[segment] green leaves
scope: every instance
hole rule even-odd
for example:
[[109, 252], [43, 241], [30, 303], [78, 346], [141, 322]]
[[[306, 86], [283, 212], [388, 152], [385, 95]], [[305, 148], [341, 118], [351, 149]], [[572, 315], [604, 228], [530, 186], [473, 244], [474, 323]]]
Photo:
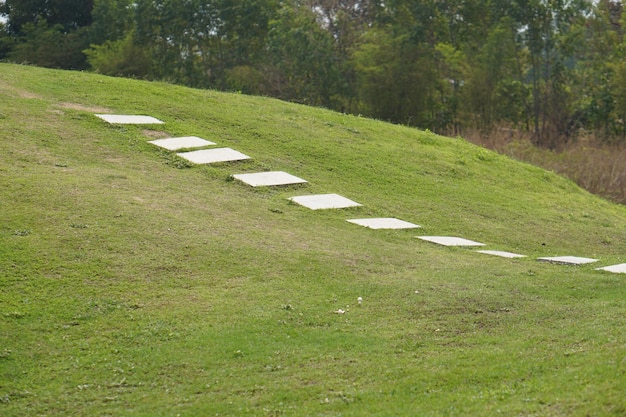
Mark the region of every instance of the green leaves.
[[277, 96], [287, 99], [307, 102], [316, 105], [331, 106], [331, 98], [337, 88], [339, 75], [338, 69], [334, 64], [334, 55], [333, 40], [330, 33], [322, 29], [317, 22], [315, 14], [303, 8], [285, 6], [279, 10], [275, 19], [270, 22], [268, 37], [269, 64], [274, 72], [273, 81], [270, 86], [271, 91]]
[[151, 73], [151, 59], [142, 48], [135, 44], [133, 33], [128, 33], [126, 37], [115, 41], [107, 41], [103, 44], [99, 45], [92, 45], [90, 49], [83, 51], [87, 57], [89, 64], [93, 70], [104, 75], [134, 77], [145, 77]]

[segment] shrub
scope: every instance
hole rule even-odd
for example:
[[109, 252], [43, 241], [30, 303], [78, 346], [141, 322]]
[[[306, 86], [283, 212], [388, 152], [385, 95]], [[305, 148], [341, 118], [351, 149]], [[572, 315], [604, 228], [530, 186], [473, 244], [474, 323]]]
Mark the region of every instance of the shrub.
[[29, 23], [23, 26], [22, 30], [23, 36], [19, 37], [12, 51], [7, 54], [9, 60], [19, 63], [26, 63], [49, 68], [72, 69], [86, 69], [86, 58], [82, 51], [86, 45], [85, 29], [79, 29], [73, 32], [65, 33], [61, 25], [48, 26], [45, 21], [41, 21], [37, 24]]
[[134, 37], [132, 32], [125, 37], [119, 40], [113, 41], [108, 41], [101, 45], [93, 45], [88, 49], [84, 51], [91, 69], [104, 75], [129, 77], [150, 78], [151, 70], [151, 61], [148, 55], [138, 46], [134, 42]]

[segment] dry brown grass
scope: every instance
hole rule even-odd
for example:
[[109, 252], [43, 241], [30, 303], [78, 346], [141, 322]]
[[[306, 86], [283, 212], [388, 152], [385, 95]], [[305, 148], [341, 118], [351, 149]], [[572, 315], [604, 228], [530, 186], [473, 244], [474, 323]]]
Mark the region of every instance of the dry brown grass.
[[590, 137], [581, 138], [563, 146], [557, 150], [542, 149], [532, 144], [531, 134], [513, 129], [499, 128], [486, 135], [477, 131], [465, 132], [464, 137], [471, 142], [522, 161], [528, 162], [567, 177], [588, 191], [606, 198], [617, 203], [626, 204], [626, 143], [608, 144]]

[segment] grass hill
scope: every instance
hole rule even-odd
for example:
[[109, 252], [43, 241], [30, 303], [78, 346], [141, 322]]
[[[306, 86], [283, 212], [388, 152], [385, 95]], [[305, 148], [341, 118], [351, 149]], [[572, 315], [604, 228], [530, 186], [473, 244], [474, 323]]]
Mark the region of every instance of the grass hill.
[[[264, 98], [189, 89], [170, 85], [1, 64], [0, 77], [0, 415], [162, 416], [257, 415], [581, 416], [626, 414], [626, 288], [624, 276], [593, 269], [626, 261], [626, 209], [589, 194], [560, 176], [455, 139], [376, 121]], [[149, 138], [196, 135], [250, 155], [251, 161], [194, 167], [146, 142]], [[279, 169], [310, 181], [307, 185], [255, 190], [229, 178], [232, 174]], [[455, 235], [489, 244], [486, 248], [523, 253], [529, 258], [509, 260], [419, 241], [417, 235]], [[335, 192], [363, 204], [360, 208], [315, 212], [289, 202], [289, 196]], [[346, 222], [346, 218], [395, 217], [424, 226], [418, 230], [371, 230]], [[167, 122], [157, 127], [108, 125], [93, 115], [102, 112], [151, 115]], [[578, 267], [539, 263], [537, 256], [569, 255], [599, 258], [599, 263]]]

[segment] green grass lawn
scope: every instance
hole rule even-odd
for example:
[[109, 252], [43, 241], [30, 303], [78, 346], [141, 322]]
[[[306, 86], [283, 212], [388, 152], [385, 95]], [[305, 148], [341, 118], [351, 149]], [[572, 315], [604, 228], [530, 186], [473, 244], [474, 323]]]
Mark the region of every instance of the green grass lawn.
[[[0, 75], [0, 416], [210, 416], [214, 415], [307, 416], [409, 415], [414, 416], [626, 416], [626, 277], [593, 269], [626, 261], [626, 208], [593, 196], [562, 177], [455, 139], [385, 123], [264, 98], [189, 89], [170, 85], [1, 64]], [[196, 167], [146, 142], [152, 138], [196, 135], [247, 154], [253, 160]], [[486, 243], [490, 249], [523, 253], [529, 258], [509, 260], [419, 241], [416, 235], [454, 235]], [[279, 169], [308, 180], [309, 184], [258, 190], [231, 179], [232, 174]], [[313, 211], [287, 201], [290, 196], [335, 192], [364, 205], [343, 210]], [[111, 126], [92, 115], [102, 112], [152, 115], [167, 123], [157, 126]], [[371, 230], [344, 221], [364, 217], [395, 217], [424, 226], [417, 230]], [[561, 255], [599, 258], [599, 263], [578, 267], [539, 263], [536, 257]]]

